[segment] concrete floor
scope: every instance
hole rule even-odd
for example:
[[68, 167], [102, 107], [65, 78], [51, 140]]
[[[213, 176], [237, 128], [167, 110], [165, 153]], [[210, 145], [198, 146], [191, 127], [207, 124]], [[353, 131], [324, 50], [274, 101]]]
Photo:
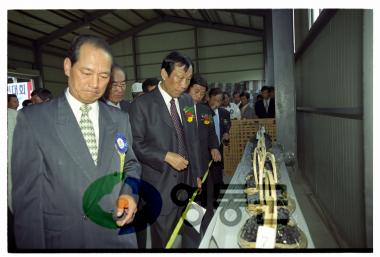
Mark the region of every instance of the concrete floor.
[[321, 217], [317, 208], [313, 203], [311, 191], [301, 173], [293, 171], [288, 167], [289, 176], [292, 182], [293, 188], [294, 190], [301, 209], [304, 216], [310, 232], [313, 241], [316, 248], [340, 248], [332, 233], [323, 221]]

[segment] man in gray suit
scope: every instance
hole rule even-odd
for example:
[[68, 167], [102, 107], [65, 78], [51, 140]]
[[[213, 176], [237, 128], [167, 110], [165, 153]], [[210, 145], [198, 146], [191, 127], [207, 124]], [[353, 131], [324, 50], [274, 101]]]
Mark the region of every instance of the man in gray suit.
[[[18, 116], [13, 145], [12, 165], [13, 185], [13, 201], [16, 244], [19, 249], [54, 249], [137, 248], [136, 233], [122, 233], [125, 224], [131, 223], [137, 208], [138, 196], [137, 182], [140, 178], [141, 170], [132, 149], [132, 138], [128, 115], [97, 100], [103, 95], [110, 77], [112, 58], [110, 48], [105, 41], [93, 36], [82, 35], [74, 39], [64, 61], [64, 71], [68, 79], [68, 88], [63, 95], [49, 102], [24, 108]], [[116, 202], [122, 202], [126, 203], [116, 208]], [[113, 220], [115, 209], [118, 219]], [[124, 226], [120, 230], [118, 226]]]

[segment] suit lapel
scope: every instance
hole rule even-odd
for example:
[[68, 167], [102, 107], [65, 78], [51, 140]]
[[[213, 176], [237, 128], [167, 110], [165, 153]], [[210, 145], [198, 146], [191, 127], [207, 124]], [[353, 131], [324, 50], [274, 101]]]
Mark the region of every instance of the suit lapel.
[[69, 154], [72, 158], [82, 169], [86, 177], [91, 181], [92, 181], [96, 178], [95, 174], [97, 169], [98, 169], [95, 165], [88, 149], [84, 139], [80, 128], [72, 110], [67, 101], [65, 94], [58, 99], [58, 108], [57, 125], [58, 136]]
[[99, 176], [106, 175], [107, 173], [116, 172], [112, 170], [108, 170], [110, 166], [113, 154], [117, 151], [114, 145], [114, 140], [116, 133], [116, 125], [112, 119], [109, 112], [107, 111], [106, 107], [103, 103], [99, 103], [99, 145], [98, 164], [98, 168], [99, 166], [98, 172], [100, 172]]
[[163, 97], [159, 91], [158, 87], [156, 87], [156, 89], [149, 94], [152, 94], [153, 98], [154, 99], [157, 106], [157, 110], [156, 111], [161, 114], [164, 121], [169, 127], [174, 128], [174, 125], [172, 119], [168, 110], [165, 102]]
[[179, 101], [180, 113], [184, 130], [185, 138], [187, 145], [189, 146], [193, 143], [190, 141], [192, 130], [192, 124], [197, 122], [196, 121], [194, 118], [193, 121], [191, 123], [187, 121], [187, 120], [184, 114], [184, 111], [183, 111], [185, 107], [191, 106], [192, 102], [190, 103], [188, 103], [184, 97], [183, 98], [183, 95], [178, 98]]

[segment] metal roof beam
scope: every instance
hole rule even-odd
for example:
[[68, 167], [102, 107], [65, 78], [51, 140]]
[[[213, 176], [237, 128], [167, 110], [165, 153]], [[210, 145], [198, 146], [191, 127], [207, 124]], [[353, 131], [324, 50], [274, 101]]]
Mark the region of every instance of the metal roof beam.
[[167, 15], [161, 10], [157, 9], [153, 9], [153, 10], [158, 16], [163, 17]]
[[157, 17], [141, 24], [128, 30], [121, 33], [108, 40], [109, 43], [112, 44], [129, 37], [152, 26], [161, 22], [164, 18], [162, 17]]
[[258, 16], [262, 16], [264, 17], [271, 13], [269, 9], [219, 9], [219, 11], [223, 11], [227, 12], [240, 14], [247, 15]]
[[80, 20], [72, 22], [69, 24], [53, 32], [48, 35], [41, 37], [37, 40], [37, 44], [40, 45], [44, 45], [49, 43], [61, 37], [86, 25], [92, 21], [107, 14], [111, 12], [113, 10], [97, 10], [87, 15]]
[[211, 23], [200, 20], [190, 19], [171, 16], [167, 16], [162, 20], [165, 21], [177, 23], [207, 28], [237, 33], [248, 34], [256, 36], [263, 37], [264, 35], [264, 30], [246, 28], [244, 27], [234, 26], [223, 24], [215, 23]]

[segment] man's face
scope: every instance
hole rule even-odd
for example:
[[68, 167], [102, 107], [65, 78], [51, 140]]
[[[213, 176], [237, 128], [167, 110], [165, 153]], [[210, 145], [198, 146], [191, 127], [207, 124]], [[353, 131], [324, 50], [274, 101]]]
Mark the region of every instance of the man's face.
[[174, 98], [178, 98], [182, 93], [186, 91], [190, 83], [190, 81], [192, 77], [192, 67], [189, 67], [187, 71], [185, 71], [185, 65], [181, 66], [175, 65], [175, 69], [171, 72], [170, 76], [168, 75], [165, 69], [161, 69], [161, 75], [163, 79], [162, 87], [170, 96]]
[[43, 103], [43, 100], [37, 95], [35, 95], [31, 97], [32, 104], [36, 104]]
[[78, 100], [83, 103], [89, 104], [94, 102], [100, 98], [104, 93], [110, 78], [112, 59], [110, 55], [106, 51], [91, 44], [85, 43], [80, 48], [79, 57], [76, 63], [73, 66], [69, 58], [65, 58], [64, 67], [65, 75], [68, 76], [68, 81], [70, 93]]
[[246, 106], [244, 105], [248, 104], [248, 100], [246, 96], [243, 96], [239, 99], [241, 99], [241, 102], [242, 106]]
[[229, 106], [230, 102], [229, 96], [226, 94], [223, 95], [223, 100], [222, 105], [225, 106]]
[[12, 109], [17, 110], [18, 106], [19, 106], [19, 102], [17, 97], [11, 97], [9, 100], [8, 104], [8, 108]]
[[116, 104], [122, 101], [123, 100], [126, 88], [126, 77], [123, 71], [119, 69], [115, 69], [112, 74], [111, 79], [111, 87], [110, 92], [108, 98], [108, 100]]
[[237, 104], [240, 102], [240, 95], [239, 94], [235, 94], [233, 97], [234, 99], [234, 103]]
[[216, 95], [210, 96], [209, 101], [209, 106], [214, 110], [220, 107], [222, 103], [223, 95], [224, 94], [220, 94]]
[[261, 95], [263, 96], [263, 100], [264, 98], [265, 100], [269, 98], [269, 91], [267, 90], [265, 90], [261, 92]]
[[153, 91], [156, 87], [156, 85], [148, 85], [147, 89], [148, 91], [149, 92]]
[[206, 92], [206, 88], [198, 84], [195, 84], [190, 88], [189, 93], [193, 100], [195, 104], [197, 104], [201, 102], [204, 97]]

